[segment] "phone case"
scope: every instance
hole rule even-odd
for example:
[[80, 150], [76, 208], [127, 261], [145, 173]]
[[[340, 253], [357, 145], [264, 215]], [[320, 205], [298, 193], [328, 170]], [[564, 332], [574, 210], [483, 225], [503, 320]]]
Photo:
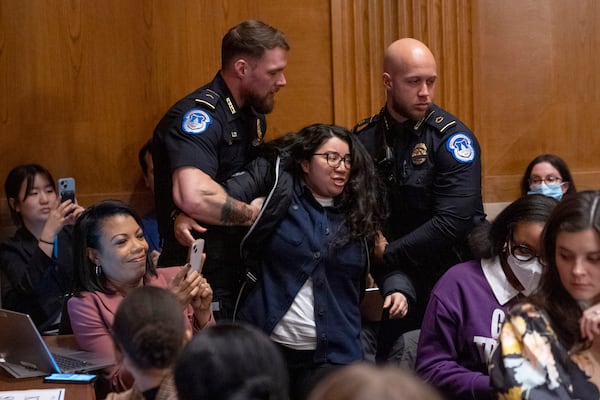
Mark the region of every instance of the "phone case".
[[204, 245], [204, 239], [196, 239], [192, 244], [190, 248], [190, 254], [189, 258], [191, 266], [191, 271], [197, 271], [201, 274], [201, 267], [202, 269], [201, 261]]
[[58, 181], [58, 186], [59, 194], [61, 198], [61, 203], [69, 199], [75, 202], [75, 179], [71, 177], [66, 178], [60, 178]]

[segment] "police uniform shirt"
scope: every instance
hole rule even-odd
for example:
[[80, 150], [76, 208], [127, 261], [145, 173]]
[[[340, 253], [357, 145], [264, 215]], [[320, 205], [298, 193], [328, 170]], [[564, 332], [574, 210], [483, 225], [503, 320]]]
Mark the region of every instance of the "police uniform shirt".
[[406, 122], [401, 124], [395, 122], [385, 108], [378, 114], [355, 128], [361, 141], [371, 154], [386, 186], [391, 214], [386, 229], [386, 236], [390, 242], [385, 257], [387, 262], [399, 265], [404, 265], [433, 257], [437, 258], [434, 269], [445, 269], [460, 260], [445, 257], [453, 245], [464, 241], [466, 235], [474, 226], [485, 218], [481, 195], [481, 172], [480, 147], [473, 133], [454, 116], [432, 104], [431, 110], [423, 120]]
[[213, 81], [191, 93], [176, 103], [166, 114], [155, 129], [153, 144], [153, 158], [155, 169], [155, 196], [160, 234], [166, 240], [173, 237], [171, 214], [174, 208], [172, 196], [172, 174], [177, 168], [191, 166], [201, 170], [217, 182], [222, 182], [241, 168], [254, 157], [254, 146], [261, 141], [266, 129], [264, 115], [255, 113], [251, 108], [239, 109], [220, 74], [218, 72]]

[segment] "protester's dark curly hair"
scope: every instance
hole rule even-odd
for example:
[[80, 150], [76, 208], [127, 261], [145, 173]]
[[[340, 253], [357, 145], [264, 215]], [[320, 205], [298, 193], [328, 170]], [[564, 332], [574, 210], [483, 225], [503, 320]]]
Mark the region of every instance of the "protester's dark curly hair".
[[381, 185], [370, 155], [355, 135], [341, 126], [324, 124], [314, 124], [304, 128], [298, 132], [285, 135], [270, 143], [281, 150], [283, 155], [287, 155], [285, 166], [298, 176], [302, 176], [303, 172], [301, 166], [302, 161], [311, 159], [319, 147], [328, 139], [336, 137], [348, 143], [352, 160], [352, 165], [348, 181], [341, 195], [335, 199], [335, 203], [345, 215], [350, 240], [361, 240], [365, 237], [370, 245], [374, 244], [377, 233], [381, 228], [386, 213], [381, 196]]

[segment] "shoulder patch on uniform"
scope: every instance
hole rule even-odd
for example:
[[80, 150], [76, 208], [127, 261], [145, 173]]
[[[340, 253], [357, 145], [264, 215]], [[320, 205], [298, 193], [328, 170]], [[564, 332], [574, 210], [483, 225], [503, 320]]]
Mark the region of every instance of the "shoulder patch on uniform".
[[454, 117], [450, 114], [439, 108], [435, 108], [425, 119], [428, 124], [436, 129], [440, 134], [444, 134], [448, 129], [458, 124], [457, 123]]
[[364, 119], [357, 124], [355, 126], [352, 130], [353, 133], [359, 133], [370, 126], [374, 123], [375, 123], [379, 120], [380, 114], [376, 114], [372, 116]]
[[216, 109], [216, 106], [219, 100], [220, 96], [219, 94], [210, 89], [204, 89], [199, 95], [198, 97], [194, 99], [197, 104], [206, 106], [213, 110]]
[[465, 163], [470, 163], [474, 160], [475, 156], [475, 150], [472, 139], [464, 132], [459, 132], [454, 134], [450, 137], [446, 143], [446, 148], [458, 162]]
[[206, 131], [213, 121], [211, 116], [206, 112], [197, 108], [194, 108], [189, 110], [184, 114], [182, 124], [182, 129], [185, 133], [192, 134], [200, 134]]

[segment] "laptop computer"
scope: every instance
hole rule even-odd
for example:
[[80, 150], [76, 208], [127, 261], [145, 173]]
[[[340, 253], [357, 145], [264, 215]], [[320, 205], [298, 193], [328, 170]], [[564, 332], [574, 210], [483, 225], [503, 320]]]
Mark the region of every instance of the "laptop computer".
[[0, 366], [13, 376], [19, 378], [42, 376], [53, 372], [64, 373], [80, 373], [98, 370], [114, 364], [114, 359], [97, 355], [93, 353], [77, 350], [62, 348], [52, 348], [52, 353], [48, 348], [29, 315], [8, 310], [0, 309]]

